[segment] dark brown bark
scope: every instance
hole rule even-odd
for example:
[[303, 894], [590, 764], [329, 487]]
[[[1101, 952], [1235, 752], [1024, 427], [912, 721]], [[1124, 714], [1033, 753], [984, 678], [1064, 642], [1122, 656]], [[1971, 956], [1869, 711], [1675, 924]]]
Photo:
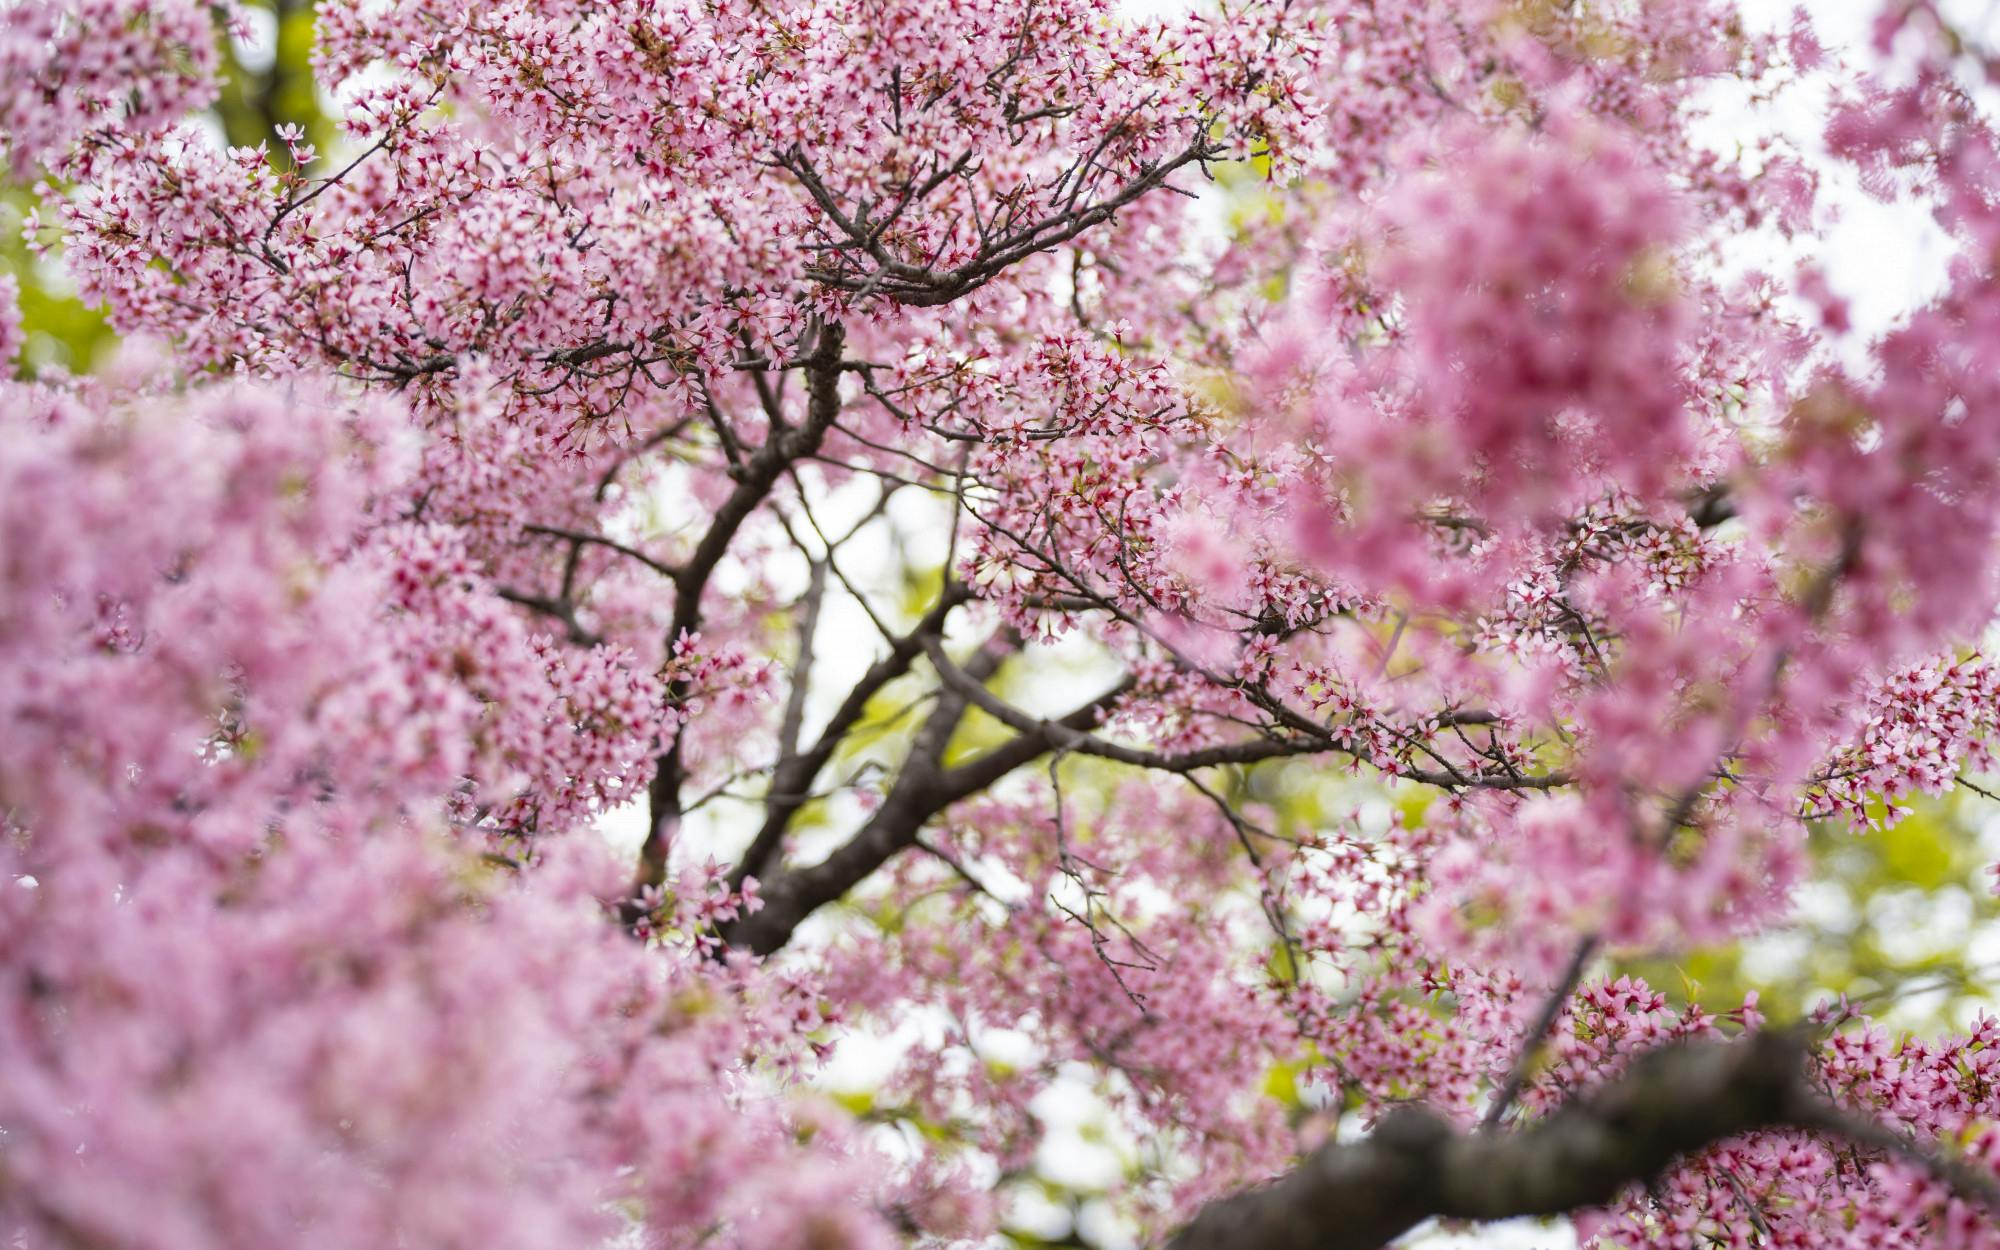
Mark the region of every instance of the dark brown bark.
[[2000, 1212], [2000, 1192], [1991, 1178], [1904, 1140], [1879, 1124], [1841, 1111], [1822, 1100], [1807, 1081], [1806, 1042], [1796, 1034], [1771, 1031], [1731, 1042], [1706, 1042], [1666, 1048], [1640, 1058], [1627, 1074], [1523, 1130], [1458, 1133], [1428, 1111], [1409, 1109], [1390, 1115], [1367, 1139], [1324, 1145], [1282, 1179], [1211, 1204], [1167, 1244], [1167, 1250], [1376, 1250], [1431, 1217], [1482, 1222], [1534, 1216], [1554, 1216], [1613, 1202], [1628, 1185], [1650, 1183], [1682, 1158], [1746, 1132], [1786, 1128], [1818, 1132], [1917, 1162], [1973, 1200]]

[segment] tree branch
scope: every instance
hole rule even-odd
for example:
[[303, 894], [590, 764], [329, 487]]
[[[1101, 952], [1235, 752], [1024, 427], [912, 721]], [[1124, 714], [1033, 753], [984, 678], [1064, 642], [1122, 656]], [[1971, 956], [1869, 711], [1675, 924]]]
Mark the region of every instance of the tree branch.
[[798, 625], [798, 651], [792, 667], [790, 687], [780, 724], [778, 739], [780, 759], [797, 754], [803, 726], [805, 708], [810, 692], [811, 678], [816, 652], [816, 633], [826, 591], [827, 561], [821, 559], [810, 561], [808, 588], [799, 606], [802, 612]]
[[[1101, 198], [1078, 204], [1083, 182], [1074, 185], [1066, 201], [1035, 220], [1016, 224], [985, 240], [979, 252], [960, 266], [943, 270], [902, 260], [884, 245], [877, 225], [849, 215], [800, 147], [778, 153], [774, 163], [794, 176], [838, 233], [834, 260], [823, 268], [810, 268], [807, 275], [826, 285], [862, 296], [877, 294], [906, 305], [928, 307], [952, 303], [1033, 254], [1057, 247], [1114, 218], [1122, 209], [1158, 187], [1169, 187], [1168, 178], [1180, 169], [1215, 159], [1224, 148], [1209, 139], [1206, 126], [1197, 126], [1187, 146], [1161, 160], [1141, 165], [1137, 174]], [[875, 262], [872, 270], [839, 268], [840, 258], [852, 265], [858, 253]], [[919, 192], [924, 193], [964, 170], [962, 161]]]
[[1580, 939], [1558, 983], [1549, 994], [1523, 1042], [1509, 1074], [1482, 1120], [1482, 1128], [1490, 1130], [1499, 1125], [1531, 1075], [1534, 1061], [1550, 1031], [1581, 980], [1586, 968], [1598, 949], [1600, 940], [1596, 933], [1589, 933]]
[[[1311, 736], [1259, 738], [1173, 753], [1126, 746], [1057, 722], [1050, 722], [1016, 708], [954, 666], [935, 640], [926, 640], [926, 652], [946, 684], [989, 715], [1020, 732], [1044, 734], [1061, 749], [1153, 770], [1181, 774], [1212, 766], [1249, 764], [1273, 759], [1320, 754], [1351, 754], [1336, 742], [1330, 730], [1305, 722]], [[1449, 789], [1468, 788], [1521, 791], [1562, 788], [1572, 781], [1567, 774], [1515, 775], [1435, 771], [1407, 767], [1395, 776]], [[1433, 718], [1440, 724], [1483, 722], [1486, 713], [1446, 714]]]
[[1167, 1250], [1376, 1250], [1427, 1218], [1485, 1221], [1559, 1214], [1609, 1204], [1629, 1185], [1653, 1181], [1683, 1157], [1746, 1132], [1789, 1128], [1824, 1133], [1913, 1160], [1968, 1198], [2000, 1213], [2000, 1190], [1989, 1175], [1915, 1146], [1881, 1125], [1842, 1112], [1814, 1093], [1807, 1079], [1805, 1040], [1795, 1033], [1767, 1032], [1731, 1042], [1704, 1042], [1664, 1048], [1641, 1057], [1626, 1074], [1521, 1132], [1458, 1134], [1428, 1110], [1406, 1109], [1393, 1113], [1364, 1141], [1327, 1143], [1291, 1173], [1271, 1184], [1212, 1203], [1167, 1244]]
[[1054, 747], [1056, 733], [1081, 730], [1095, 723], [1103, 710], [1129, 687], [1128, 679], [1053, 722], [1044, 722], [1042, 732], [1023, 733], [967, 762], [947, 769], [942, 764], [943, 752], [969, 704], [963, 694], [949, 688], [922, 727], [888, 795], [855, 836], [817, 864], [785, 869], [759, 882], [763, 908], [736, 921], [722, 934], [729, 943], [764, 955], [783, 947], [801, 921], [820, 907], [835, 901], [901, 851], [915, 845], [924, 825], [948, 807], [987, 788]]
[[[674, 614], [667, 633], [668, 646], [700, 625], [702, 592], [742, 525], [764, 501], [788, 466], [816, 452], [841, 410], [838, 385], [846, 333], [839, 321], [821, 324], [815, 344], [803, 363], [808, 385], [807, 414], [799, 427], [773, 431], [762, 447], [742, 465], [735, 484], [690, 556], [674, 577], [675, 597]], [[641, 854], [640, 884], [656, 884], [664, 879], [668, 843], [679, 820], [682, 772], [679, 735], [659, 756], [649, 790], [649, 829]]]
[[917, 656], [923, 652], [924, 640], [940, 635], [950, 611], [970, 598], [969, 588], [950, 580], [944, 587], [937, 602], [911, 630], [894, 641], [888, 653], [874, 662], [848, 692], [811, 748], [781, 757], [773, 770], [766, 797], [764, 822], [732, 875], [732, 886], [739, 889], [745, 877], [762, 874], [776, 857], [793, 816], [803, 807], [814, 781], [849, 732], [861, 720], [871, 699], [891, 682], [907, 673]]

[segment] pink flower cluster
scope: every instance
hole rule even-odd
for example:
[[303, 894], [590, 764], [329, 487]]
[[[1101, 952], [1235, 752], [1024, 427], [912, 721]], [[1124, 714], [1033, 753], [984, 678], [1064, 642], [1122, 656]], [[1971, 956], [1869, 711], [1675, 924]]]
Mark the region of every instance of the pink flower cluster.
[[[461, 555], [382, 514], [412, 463], [396, 451], [393, 410], [312, 391], [235, 385], [116, 398], [98, 388], [66, 394], [10, 385], [0, 415], [9, 452], [0, 465], [0, 715], [8, 746], [1, 768], [0, 1121], [8, 1132], [0, 1220], [30, 1242], [186, 1247], [353, 1244], [354, 1239], [527, 1247], [612, 1237], [626, 1208], [669, 1245], [722, 1221], [757, 1244], [888, 1243], [854, 1155], [821, 1205], [795, 1210], [795, 1117], [758, 1085], [755, 1066], [805, 1056], [825, 1021], [811, 988], [698, 956], [662, 963], [605, 921], [623, 870], [586, 843], [546, 841], [632, 781], [662, 732], [659, 686], [614, 651], [561, 655], [467, 590]], [[817, 1137], [813, 1168], [847, 1156], [840, 1126]], [[716, 921], [706, 902], [672, 923], [691, 933]]]

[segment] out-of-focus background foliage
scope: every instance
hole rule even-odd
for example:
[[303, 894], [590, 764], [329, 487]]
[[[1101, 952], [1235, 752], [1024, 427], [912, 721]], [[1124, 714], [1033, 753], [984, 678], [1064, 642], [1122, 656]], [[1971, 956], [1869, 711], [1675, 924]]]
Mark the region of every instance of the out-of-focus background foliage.
[[53, 365], [83, 373], [101, 361], [114, 339], [101, 311], [84, 305], [63, 275], [54, 257], [36, 257], [29, 249], [23, 234], [23, 222], [37, 200], [31, 189], [15, 183], [0, 183], [0, 272], [11, 273], [17, 281], [27, 340], [14, 368], [31, 375]]
[[1674, 960], [1634, 961], [1622, 969], [1644, 977], [1669, 997], [1724, 1010], [1755, 990], [1772, 1018], [1787, 1021], [1819, 1001], [1844, 997], [1855, 1007], [1897, 1028], [1926, 1030], [1964, 1024], [1976, 1011], [1994, 1009], [1991, 987], [2000, 967], [2000, 903], [1989, 887], [1988, 866], [2000, 858], [2000, 814], [1989, 800], [1961, 792], [1946, 799], [1918, 799], [1909, 814], [1894, 826], [1859, 836], [1843, 828], [1815, 827], [1810, 838], [1814, 879], [1799, 891], [1793, 926], [1744, 943], [1689, 952]]

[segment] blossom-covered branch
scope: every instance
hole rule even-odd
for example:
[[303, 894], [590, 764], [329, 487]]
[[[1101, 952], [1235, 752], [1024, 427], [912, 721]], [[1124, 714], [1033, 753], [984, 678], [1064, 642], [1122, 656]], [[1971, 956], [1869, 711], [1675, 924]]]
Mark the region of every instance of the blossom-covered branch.
[[1569, 1103], [1523, 1132], [1456, 1133], [1448, 1123], [1418, 1108], [1394, 1113], [1362, 1142], [1325, 1144], [1277, 1183], [1213, 1203], [1167, 1243], [1168, 1250], [1376, 1250], [1427, 1219], [1487, 1222], [1609, 1205], [1629, 1188], [1650, 1186], [1677, 1161], [1749, 1132], [1790, 1129], [1859, 1140], [1855, 1144], [1916, 1160], [1989, 1214], [2000, 1214], [2000, 1186], [1991, 1175], [1919, 1150], [1868, 1120], [1856, 1119], [1827, 1103], [1807, 1080], [1806, 1046], [1798, 1036], [1771, 1031], [1741, 1041], [1682, 1044], [1654, 1051], [1605, 1087]]

